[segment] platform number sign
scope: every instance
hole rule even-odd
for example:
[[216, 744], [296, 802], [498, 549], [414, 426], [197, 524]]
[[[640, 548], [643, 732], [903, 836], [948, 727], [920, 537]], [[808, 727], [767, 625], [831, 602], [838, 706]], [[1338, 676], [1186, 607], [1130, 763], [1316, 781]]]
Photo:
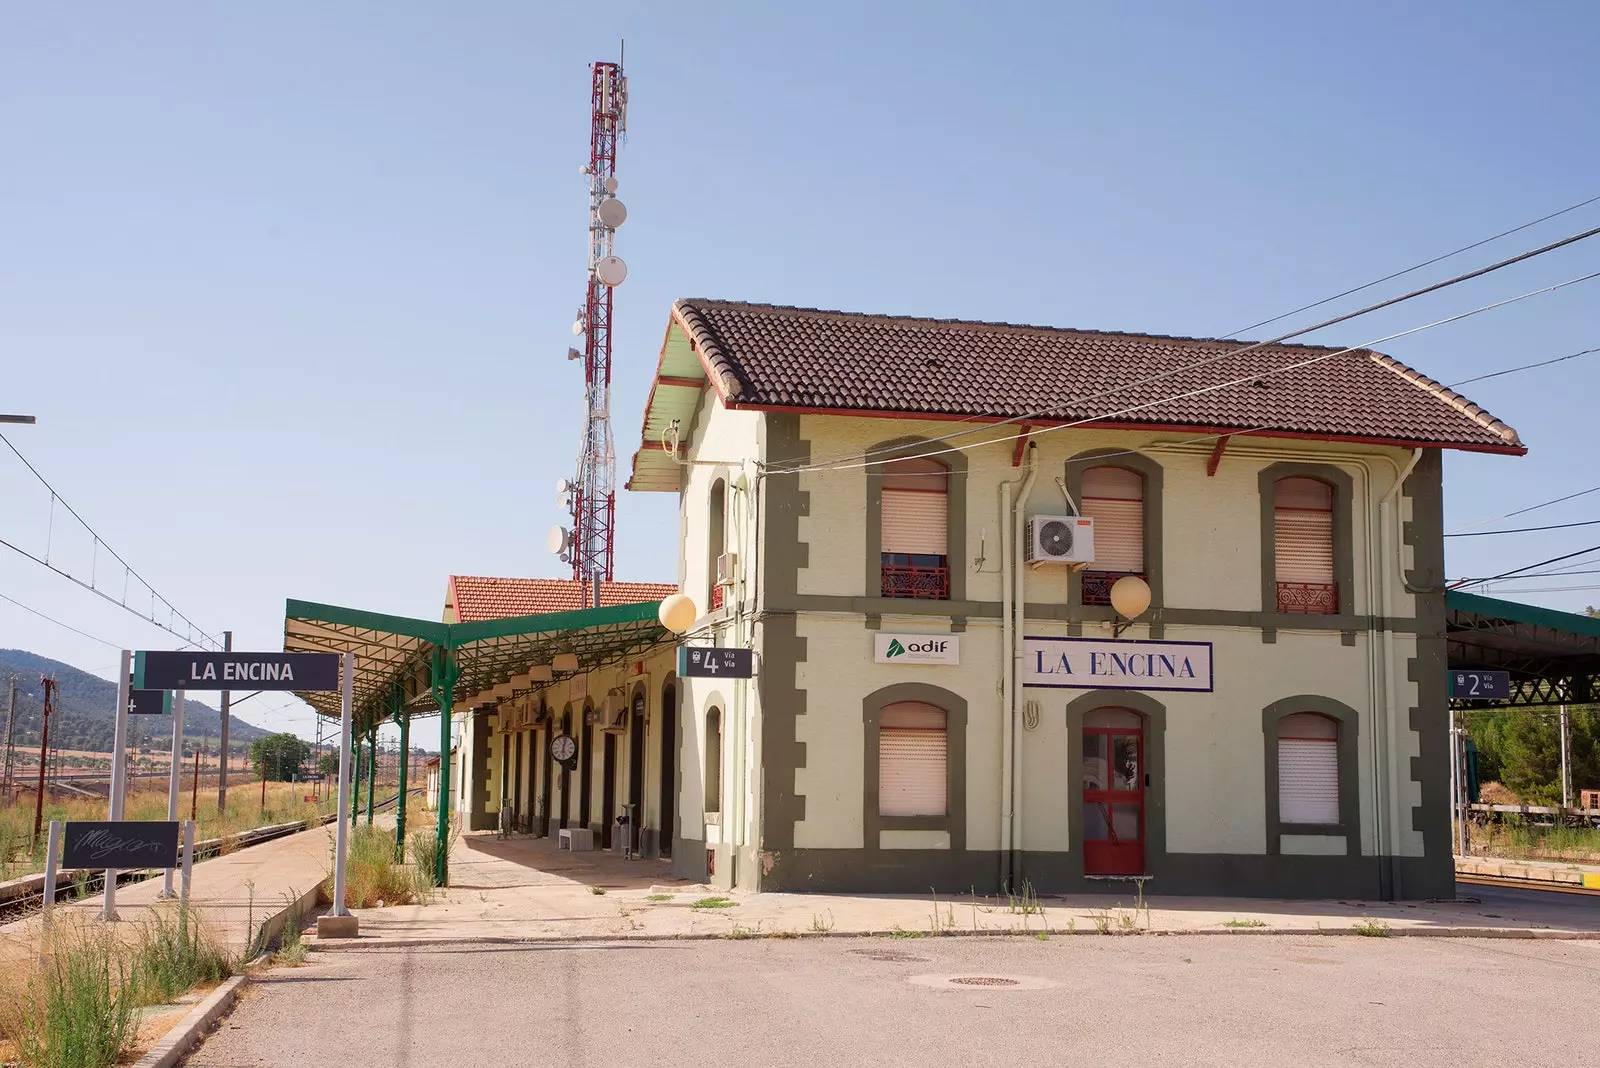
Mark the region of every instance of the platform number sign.
[[752, 649], [721, 647], [680, 647], [678, 651], [678, 675], [685, 677], [728, 678], [752, 679], [754, 662]]
[[1497, 670], [1453, 670], [1451, 674], [1450, 696], [1457, 699], [1498, 700], [1508, 700], [1513, 696], [1509, 672]]

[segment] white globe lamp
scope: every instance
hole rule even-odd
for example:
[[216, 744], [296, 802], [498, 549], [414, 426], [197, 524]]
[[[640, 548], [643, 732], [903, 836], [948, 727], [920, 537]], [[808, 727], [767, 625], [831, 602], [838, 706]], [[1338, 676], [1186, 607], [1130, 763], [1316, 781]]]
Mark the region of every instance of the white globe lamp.
[[658, 610], [658, 618], [663, 627], [673, 634], [682, 634], [691, 628], [698, 617], [698, 609], [692, 599], [682, 593], [669, 596], [662, 601]]

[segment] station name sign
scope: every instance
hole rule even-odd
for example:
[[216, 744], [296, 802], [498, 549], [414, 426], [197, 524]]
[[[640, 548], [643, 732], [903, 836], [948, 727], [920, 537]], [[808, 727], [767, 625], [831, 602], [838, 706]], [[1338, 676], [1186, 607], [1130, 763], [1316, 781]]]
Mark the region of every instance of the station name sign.
[[1024, 637], [1023, 686], [1055, 688], [1209, 692], [1213, 690], [1212, 643], [1040, 637]]
[[244, 689], [298, 691], [333, 691], [339, 688], [340, 655], [336, 653], [306, 652], [252, 653], [149, 651], [135, 654], [134, 685], [139, 688], [199, 691]]

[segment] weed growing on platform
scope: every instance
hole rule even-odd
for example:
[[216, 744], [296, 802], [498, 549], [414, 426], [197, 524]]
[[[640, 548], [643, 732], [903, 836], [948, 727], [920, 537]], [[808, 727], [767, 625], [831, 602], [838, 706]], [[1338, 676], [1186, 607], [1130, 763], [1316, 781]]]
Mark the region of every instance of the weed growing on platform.
[[588, 886], [588, 891], [593, 895], [599, 896], [607, 893], [606, 888], [595, 885]]
[[693, 909], [722, 909], [736, 907], [737, 903], [725, 897], [719, 896], [708, 896], [695, 901], [689, 906]]
[[85, 927], [58, 928], [48, 936], [45, 956], [21, 984], [20, 997], [4, 997], [6, 1008], [5, 1030], [14, 1036], [24, 1062], [36, 1068], [109, 1068], [124, 1054], [135, 1036], [137, 1013], [134, 984], [129, 982], [120, 947], [107, 931]]
[[173, 908], [156, 908], [143, 925], [133, 946], [129, 979], [139, 1004], [162, 1004], [170, 1002], [197, 985], [218, 982], [234, 974], [237, 966], [228, 951], [188, 907], [180, 905]]
[[1359, 936], [1385, 938], [1392, 936], [1392, 929], [1387, 923], [1365, 916], [1363, 920], [1353, 925], [1350, 930]]
[[1258, 928], [1268, 926], [1265, 921], [1255, 918], [1233, 918], [1224, 922], [1223, 926], [1231, 928]]
[[888, 937], [900, 939], [910, 939], [926, 937], [926, 932], [915, 930], [906, 929], [897, 924], [892, 927]]
[[[415, 886], [423, 891], [434, 886], [434, 877], [438, 852], [438, 843], [436, 829], [419, 829], [410, 835], [412, 865], [416, 875]], [[454, 846], [459, 835], [459, 823], [453, 814], [450, 818], [445, 846], [447, 855]], [[425, 898], [419, 898], [419, 903], [426, 903]]]
[[646, 898], [647, 901], [656, 902], [671, 900], [674, 895], [662, 893], [648, 894]]
[[[396, 861], [393, 840], [390, 834], [374, 826], [358, 825], [349, 839], [344, 902], [347, 908], [363, 908], [400, 905], [423, 902], [432, 881], [432, 871], [430, 866], [425, 882], [417, 866], [408, 866]], [[417, 853], [415, 837], [412, 850]]]
[[733, 928], [721, 937], [738, 940], [761, 937], [761, 924], [759, 920], [754, 927], [745, 927], [736, 923]]
[[811, 929], [814, 933], [823, 934], [829, 933], [834, 929], [835, 921], [831, 910], [828, 910], [828, 917], [825, 922], [819, 914], [813, 914], [811, 925]]

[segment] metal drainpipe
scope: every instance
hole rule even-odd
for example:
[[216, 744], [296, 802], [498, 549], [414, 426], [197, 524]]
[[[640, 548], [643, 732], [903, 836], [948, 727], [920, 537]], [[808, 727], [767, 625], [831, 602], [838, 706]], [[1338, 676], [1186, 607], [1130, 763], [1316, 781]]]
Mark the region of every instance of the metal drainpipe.
[[[1380, 530], [1379, 551], [1382, 599], [1382, 616], [1386, 621], [1392, 614], [1392, 573], [1400, 564], [1401, 515], [1397, 500], [1406, 479], [1421, 459], [1424, 449], [1417, 447], [1403, 468], [1390, 462], [1396, 469], [1396, 478], [1378, 505], [1378, 523]], [[1394, 630], [1390, 626], [1383, 633], [1383, 677], [1386, 714], [1382, 721], [1385, 749], [1381, 756], [1381, 778], [1374, 778], [1390, 796], [1384, 803], [1389, 804], [1397, 792], [1392, 789], [1389, 777], [1389, 758], [1397, 746], [1396, 732], [1394, 662]], [[1387, 855], [1389, 898], [1396, 898], [1401, 893], [1398, 858], [1391, 847]], [[1385, 522], [1384, 511], [1392, 507], [1396, 540], [1392, 554], [1389, 543], [1391, 524]], [[1380, 857], [1385, 856], [1379, 841], [1374, 843]], [[1394, 566], [1390, 566], [1391, 554]]]
[[1008, 889], [1009, 857], [1012, 817], [1012, 723], [1010, 715], [1010, 691], [1014, 674], [1009, 670], [1012, 645], [1012, 609], [1011, 540], [1005, 531], [1012, 515], [1013, 490], [1023, 481], [1024, 475], [1015, 479], [999, 481], [1001, 511], [999, 519], [1001, 558], [1002, 615], [1002, 644], [999, 669], [1000, 683], [1001, 773], [997, 854], [997, 891], [1002, 892]]
[[1012, 805], [1011, 840], [1009, 844], [1011, 885], [1014, 891], [1022, 882], [1022, 839], [1023, 817], [1022, 793], [1023, 767], [1021, 737], [1019, 732], [1022, 702], [1023, 658], [1023, 632], [1025, 624], [1025, 569], [1023, 565], [1027, 497], [1037, 474], [1036, 457], [1037, 444], [1030, 441], [1027, 448], [1026, 471], [1016, 495], [1014, 521], [1013, 573], [1014, 589], [1012, 608], [1015, 613], [1015, 621], [1011, 629], [1011, 677], [1009, 719], [1011, 724], [1013, 773], [1011, 779]]
[[[730, 855], [730, 884], [740, 873], [736, 851], [746, 843], [745, 816], [747, 805], [747, 793], [745, 749], [746, 730], [745, 719], [745, 694], [749, 680], [734, 681], [734, 761], [736, 789], [733, 796], [734, 809], [733, 846], [734, 850]], [[742, 557], [742, 526], [740, 519], [744, 496], [735, 482], [731, 487], [734, 492], [733, 524], [735, 532], [734, 543]], [[738, 598], [740, 588], [737, 584], [728, 592], [734, 598], [732, 632], [733, 645], [738, 646], [742, 641], [742, 607]]]

